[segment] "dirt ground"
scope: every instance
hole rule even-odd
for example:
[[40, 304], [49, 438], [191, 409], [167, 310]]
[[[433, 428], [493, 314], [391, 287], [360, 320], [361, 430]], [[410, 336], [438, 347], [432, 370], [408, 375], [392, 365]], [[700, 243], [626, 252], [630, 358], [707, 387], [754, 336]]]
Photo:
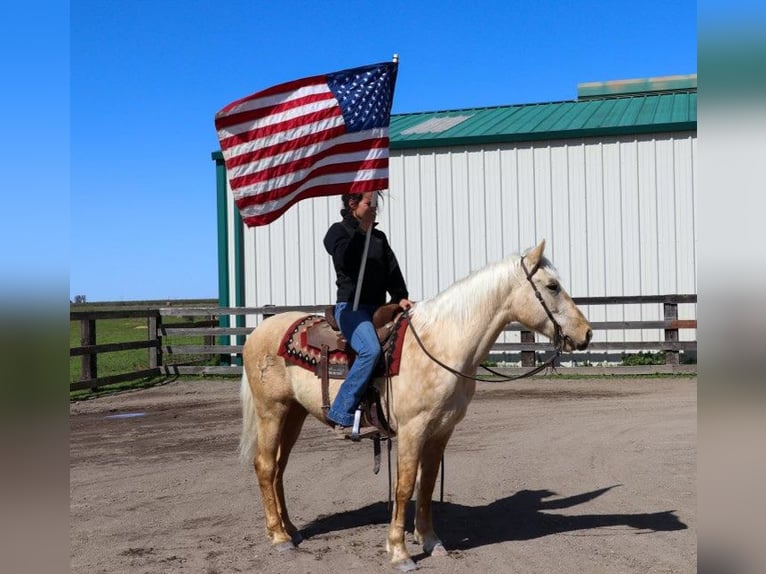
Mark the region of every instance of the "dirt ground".
[[[450, 553], [448, 557], [428, 557], [413, 540], [410, 507], [406, 541], [419, 569], [424, 572], [617, 573], [696, 573], [696, 378], [648, 379], [533, 380], [528, 382], [480, 383], [474, 400], [446, 450], [444, 501], [434, 505], [435, 527]], [[239, 433], [238, 381], [182, 381], [70, 405], [70, 513], [71, 572], [78, 573], [288, 573], [393, 571], [386, 554], [388, 480], [385, 445], [381, 472], [372, 474], [372, 442], [339, 441], [315, 419], [308, 420], [288, 466], [285, 485], [290, 513], [305, 538], [297, 550], [280, 553], [271, 548], [265, 537], [261, 502], [253, 471], [239, 463], [236, 452]], [[439, 482], [433, 498], [439, 499]]]

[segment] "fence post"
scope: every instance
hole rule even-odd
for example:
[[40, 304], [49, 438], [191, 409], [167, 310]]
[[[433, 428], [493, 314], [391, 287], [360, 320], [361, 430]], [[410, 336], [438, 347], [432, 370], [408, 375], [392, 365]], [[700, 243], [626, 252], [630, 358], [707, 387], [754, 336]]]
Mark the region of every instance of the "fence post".
[[[97, 364], [97, 353], [88, 353], [81, 356], [81, 380], [96, 380], [98, 375]], [[96, 343], [96, 319], [81, 319], [80, 324], [81, 337], [80, 342], [82, 347], [89, 346], [94, 346]], [[91, 390], [97, 389], [97, 383], [91, 383]]]
[[[663, 306], [664, 320], [669, 321], [674, 321], [678, 319], [678, 307], [676, 303], [664, 303]], [[665, 350], [665, 365], [679, 365], [679, 350]], [[664, 338], [665, 342], [679, 342], [679, 330], [676, 328], [666, 328], [664, 331]]]
[[[530, 351], [522, 350], [521, 355], [521, 367], [532, 367], [536, 366], [537, 357], [534, 350]], [[534, 333], [526, 330], [521, 330], [521, 343], [535, 343], [535, 338]]]
[[[215, 337], [212, 335], [204, 335], [203, 338], [203, 346], [215, 346]], [[205, 318], [206, 321], [214, 322], [216, 318], [214, 315], [206, 315]]]
[[154, 342], [155, 346], [149, 347], [149, 368], [156, 368], [160, 369], [162, 366], [162, 350], [161, 345], [162, 337], [161, 333], [162, 321], [159, 311], [157, 315], [148, 317], [148, 340]]
[[[218, 321], [221, 328], [230, 328], [230, 320], [229, 315], [221, 314], [220, 313]], [[218, 355], [219, 364], [227, 366], [231, 364], [231, 355], [222, 353]], [[217, 338], [217, 344], [222, 346], [226, 345], [230, 345], [231, 337], [230, 335], [222, 335]]]

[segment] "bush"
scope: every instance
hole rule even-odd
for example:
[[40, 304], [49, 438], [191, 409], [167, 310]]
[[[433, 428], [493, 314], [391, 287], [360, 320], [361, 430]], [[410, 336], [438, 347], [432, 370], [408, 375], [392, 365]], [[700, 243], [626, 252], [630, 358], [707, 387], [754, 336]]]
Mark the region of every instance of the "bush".
[[623, 353], [621, 365], [626, 366], [660, 365], [665, 364], [665, 352], [640, 352], [636, 353]]

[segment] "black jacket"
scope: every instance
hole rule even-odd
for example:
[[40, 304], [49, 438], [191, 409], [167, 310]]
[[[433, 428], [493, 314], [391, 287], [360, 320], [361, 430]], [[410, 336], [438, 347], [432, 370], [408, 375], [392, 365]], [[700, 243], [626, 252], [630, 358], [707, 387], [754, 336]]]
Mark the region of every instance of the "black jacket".
[[[378, 306], [385, 304], [386, 292], [391, 295], [391, 302], [398, 302], [404, 298], [409, 298], [407, 288], [396, 258], [383, 232], [373, 228], [371, 236], [367, 260], [360, 298], [360, 304], [370, 304]], [[365, 243], [365, 232], [359, 229], [359, 221], [352, 216], [347, 216], [340, 222], [333, 223], [324, 238], [324, 246], [332, 257], [337, 277], [337, 302], [353, 302]]]

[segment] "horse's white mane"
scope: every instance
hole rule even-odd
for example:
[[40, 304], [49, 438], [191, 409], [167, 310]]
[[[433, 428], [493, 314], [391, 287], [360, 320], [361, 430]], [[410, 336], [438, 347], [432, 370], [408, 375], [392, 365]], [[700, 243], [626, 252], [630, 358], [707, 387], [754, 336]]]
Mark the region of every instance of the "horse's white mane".
[[[514, 254], [504, 259], [488, 265], [459, 280], [433, 297], [417, 302], [412, 311], [413, 318], [417, 321], [418, 327], [425, 332], [433, 325], [446, 317], [463, 324], [468, 323], [472, 316], [497, 309], [501, 301], [523, 276], [520, 267], [521, 254]], [[558, 274], [548, 259], [543, 256], [541, 265], [552, 275], [558, 279]]]

